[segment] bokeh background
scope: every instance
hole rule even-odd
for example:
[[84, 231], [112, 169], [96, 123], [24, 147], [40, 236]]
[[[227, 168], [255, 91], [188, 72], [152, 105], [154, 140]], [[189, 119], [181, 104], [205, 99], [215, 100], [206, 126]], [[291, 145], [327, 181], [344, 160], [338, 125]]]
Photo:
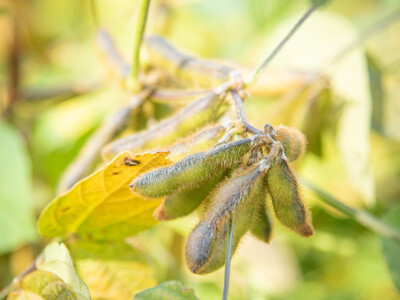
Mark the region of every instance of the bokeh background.
[[[254, 126], [261, 127], [266, 123], [291, 125], [303, 129], [309, 140], [309, 150], [305, 158], [297, 167], [299, 175], [350, 206], [368, 210], [380, 216], [400, 203], [400, 17], [395, 18], [371, 35], [371, 28], [379, 28], [377, 23], [400, 9], [398, 0], [332, 0], [310, 18], [269, 67], [270, 72], [298, 72], [302, 88], [286, 86], [275, 93], [263, 92], [263, 82], [276, 81], [277, 87], [282, 81], [277, 77], [270, 78], [267, 71], [246, 103], [248, 118]], [[91, 18], [89, 1], [75, 0], [1, 0], [0, 5], [0, 108], [2, 115], [0, 126], [0, 287], [5, 286], [30, 263], [46, 243], [39, 236], [36, 229], [36, 220], [44, 206], [55, 197], [57, 183], [62, 173], [88, 138], [104, 119], [108, 112], [130, 100], [111, 76], [96, 46], [95, 27]], [[272, 243], [267, 245], [247, 235], [233, 260], [230, 299], [400, 299], [386, 264], [379, 237], [362, 226], [324, 205], [313, 192], [304, 188], [304, 194], [311, 207], [316, 234], [310, 239], [301, 238], [277, 224]], [[147, 32], [161, 35], [186, 52], [240, 66], [248, 75], [274, 47], [309, 5], [308, 1], [288, 0], [220, 0], [208, 1], [158, 0], [151, 3]], [[194, 289], [199, 299], [220, 299], [223, 281], [223, 269], [206, 276], [191, 275], [184, 265], [182, 255], [185, 238], [196, 223], [196, 214], [172, 222], [161, 223], [131, 239], [129, 243], [140, 250], [151, 267], [151, 277], [160, 282], [175, 279]], [[138, 1], [97, 0], [100, 24], [110, 32], [123, 56], [129, 60], [133, 42], [133, 31]], [[316, 88], [307, 78], [311, 74], [322, 74], [325, 85]], [[144, 281], [149, 274], [137, 271], [136, 282]], [[364, 42], [356, 44], [360, 37], [366, 37]], [[352, 42], [357, 45], [344, 51]]]

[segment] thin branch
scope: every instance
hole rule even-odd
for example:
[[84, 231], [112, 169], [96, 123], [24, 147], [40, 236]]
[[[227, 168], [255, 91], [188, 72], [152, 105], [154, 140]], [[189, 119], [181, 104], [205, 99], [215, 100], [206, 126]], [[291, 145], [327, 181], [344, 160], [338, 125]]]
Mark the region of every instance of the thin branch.
[[261, 131], [254, 127], [249, 124], [247, 120], [243, 104], [243, 101], [238, 92], [232, 89], [230, 92], [234, 101], [234, 104], [236, 111], [237, 118], [242, 122], [247, 131], [257, 134], [261, 133]]
[[200, 96], [208, 94], [212, 92], [212, 90], [170, 90], [164, 89], [166, 90], [159, 89], [152, 94], [152, 99], [154, 100], [155, 99], [160, 100], [158, 99], [167, 100], [175, 100], [184, 98], [185, 99], [192, 97]]
[[98, 83], [91, 83], [87, 84], [68, 84], [57, 86], [39, 89], [35, 88], [23, 88], [20, 92], [20, 101], [36, 101], [45, 100], [53, 98], [59, 98], [68, 99], [73, 97], [91, 92], [98, 88], [101, 85]]
[[142, 39], [147, 19], [148, 11], [150, 0], [141, 0], [140, 6], [139, 8], [139, 12], [136, 24], [134, 38], [133, 52], [131, 68], [130, 75], [130, 86], [134, 88], [139, 87], [139, 58]]
[[36, 270], [36, 258], [24, 271], [12, 280], [12, 282], [1, 290], [0, 291], [0, 299], [2, 299], [8, 296], [8, 294], [9, 294], [17, 289], [20, 282], [26, 275]]
[[228, 298], [229, 285], [230, 273], [231, 264], [232, 250], [233, 239], [234, 227], [234, 216], [232, 216], [232, 218], [229, 223], [228, 230], [228, 236], [226, 254], [225, 269], [224, 280], [223, 293], [222, 300], [227, 300]]
[[102, 28], [98, 28], [96, 35], [96, 41], [101, 51], [104, 53], [107, 60], [110, 65], [115, 71], [119, 77], [124, 78], [128, 77], [129, 73], [130, 66], [121, 55], [118, 50], [113, 40], [108, 31]]
[[332, 207], [358, 222], [360, 224], [374, 232], [394, 240], [400, 244], [400, 232], [382, 221], [375, 216], [366, 211], [352, 208], [339, 201], [331, 195], [321, 190], [309, 182], [301, 178], [302, 183], [314, 192], [320, 196], [319, 199], [326, 204]]
[[312, 4], [294, 26], [284, 38], [272, 52], [255, 71], [251, 76], [246, 82], [246, 86], [251, 85], [255, 83], [261, 74], [269, 64], [275, 57], [285, 45], [294, 34], [300, 27], [308, 18], [308, 17], [320, 6]]

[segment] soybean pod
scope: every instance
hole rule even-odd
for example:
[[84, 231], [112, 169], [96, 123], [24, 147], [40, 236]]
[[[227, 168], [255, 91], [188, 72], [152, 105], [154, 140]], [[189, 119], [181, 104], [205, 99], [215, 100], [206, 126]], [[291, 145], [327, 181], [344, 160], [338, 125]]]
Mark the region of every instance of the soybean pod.
[[231, 80], [232, 74], [238, 74], [235, 76], [240, 76], [240, 73], [236, 70], [230, 67], [214, 62], [193, 57], [179, 51], [164, 39], [158, 36], [150, 36], [145, 39], [145, 49], [149, 58], [149, 64], [157, 68], [164, 68], [175, 78], [179, 78], [180, 82], [187, 83], [188, 86], [196, 85], [202, 87], [212, 87]]
[[181, 140], [177, 142], [173, 145], [165, 149], [170, 152], [167, 158], [174, 162], [178, 161], [189, 155], [193, 154], [193, 153], [206, 151], [216, 144], [223, 137], [227, 130], [225, 126], [220, 125], [216, 126], [208, 126], [204, 128], [192, 135]]
[[289, 161], [295, 161], [302, 157], [305, 152], [306, 148], [306, 139], [303, 133], [296, 129], [282, 125], [275, 128], [277, 136], [276, 136], [275, 140], [280, 141], [284, 149], [284, 153]]
[[194, 211], [197, 207], [209, 197], [213, 190], [217, 185], [226, 175], [229, 171], [222, 170], [222, 172], [212, 180], [209, 181], [198, 187], [181, 191], [178, 191], [166, 197], [162, 204], [154, 210], [153, 216], [158, 220], [169, 220], [177, 218], [182, 217], [189, 214]]
[[309, 213], [303, 202], [295, 175], [284, 158], [277, 157], [271, 164], [267, 174], [267, 183], [269, 192], [271, 196], [276, 217], [281, 223], [299, 234], [306, 237], [313, 235], [314, 231], [311, 222]]
[[194, 131], [198, 128], [206, 124], [217, 120], [221, 115], [227, 111], [228, 105], [224, 103], [224, 96], [213, 92], [204, 97], [196, 100], [195, 100], [172, 116], [167, 118], [140, 132], [123, 137], [105, 146], [102, 151], [102, 154], [105, 159], [110, 159], [121, 152], [126, 151], [137, 152], [146, 149], [167, 145], [174, 142], [180, 137], [184, 136]]
[[251, 226], [253, 219], [254, 213], [259, 204], [258, 202], [264, 192], [263, 173], [257, 166], [240, 174], [235, 175], [223, 183], [215, 194], [209, 207], [203, 219], [193, 230], [187, 239], [185, 252], [188, 267], [193, 273], [202, 274], [212, 272], [221, 267], [225, 262], [228, 233], [228, 227], [234, 214], [234, 228], [232, 251], [235, 251], [241, 238]]
[[135, 192], [147, 197], [160, 197], [169, 195], [178, 190], [182, 190], [195, 187], [215, 178], [219, 172], [236, 166], [241, 163], [244, 157], [252, 148], [255, 137], [243, 139], [223, 145], [205, 152], [196, 153], [186, 157], [172, 166], [158, 169], [148, 172], [133, 180], [130, 186]]
[[266, 187], [266, 183], [264, 183], [265, 187], [264, 188], [264, 193], [262, 193], [263, 198], [260, 202], [259, 206], [255, 212], [253, 225], [251, 229], [251, 232], [255, 237], [264, 242], [269, 243], [272, 238], [273, 229], [273, 225], [270, 213], [265, 200], [267, 191]]

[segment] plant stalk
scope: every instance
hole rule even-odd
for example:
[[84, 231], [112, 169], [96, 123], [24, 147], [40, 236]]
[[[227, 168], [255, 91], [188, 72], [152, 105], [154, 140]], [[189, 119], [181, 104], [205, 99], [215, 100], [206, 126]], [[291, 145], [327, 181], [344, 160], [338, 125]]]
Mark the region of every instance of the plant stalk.
[[254, 72], [246, 82], [246, 86], [253, 84], [257, 81], [261, 74], [275, 57], [295, 33], [308, 18], [319, 6], [314, 4], [307, 9], [307, 10], [289, 32], [272, 52], [262, 63]]
[[246, 130], [255, 134], [259, 134], [261, 131], [256, 128], [252, 126], [248, 123], [243, 104], [243, 100], [240, 96], [237, 91], [233, 90], [230, 90], [233, 99], [237, 117], [243, 124], [245, 126]]
[[372, 214], [366, 211], [352, 208], [339, 201], [331, 195], [321, 190], [312, 184], [301, 178], [302, 183], [314, 192], [320, 196], [320, 200], [331, 207], [332, 207], [346, 215], [365, 227], [376, 233], [389, 238], [399, 243], [400, 243], [400, 232], [394, 228], [384, 222]]
[[134, 39], [133, 52], [130, 76], [128, 79], [128, 87], [138, 90], [140, 87], [139, 78], [139, 62], [140, 48], [147, 19], [150, 0], [141, 0], [139, 11], [135, 28]]
[[229, 224], [228, 231], [227, 249], [226, 254], [225, 269], [224, 280], [223, 293], [222, 300], [227, 300], [228, 298], [229, 285], [230, 271], [231, 266], [232, 248], [233, 239], [234, 225], [234, 216], [232, 216], [232, 218]]

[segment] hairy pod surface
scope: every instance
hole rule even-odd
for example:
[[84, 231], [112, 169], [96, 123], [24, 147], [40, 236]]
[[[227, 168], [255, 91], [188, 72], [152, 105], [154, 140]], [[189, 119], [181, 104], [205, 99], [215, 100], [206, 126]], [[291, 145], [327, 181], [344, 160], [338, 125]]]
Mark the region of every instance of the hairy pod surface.
[[147, 54], [152, 60], [148, 62], [157, 67], [161, 67], [169, 71], [174, 78], [178, 78], [189, 86], [213, 87], [229, 80], [232, 72], [238, 72], [227, 66], [190, 56], [179, 51], [164, 39], [158, 36], [150, 36], [145, 39], [145, 47]]
[[224, 103], [224, 97], [215, 93], [212, 93], [202, 98], [195, 100], [170, 117], [164, 119], [145, 130], [119, 139], [105, 146], [102, 151], [102, 157], [108, 160], [112, 158], [121, 152], [126, 151], [130, 151], [134, 153], [146, 149], [167, 145], [175, 141], [175, 140], [192, 132], [208, 123], [216, 121], [228, 108]]
[[281, 142], [286, 156], [289, 161], [295, 161], [302, 157], [306, 150], [306, 139], [303, 133], [298, 130], [297, 129], [281, 125], [276, 128], [277, 137], [274, 139]]
[[223, 183], [213, 197], [213, 199], [203, 219], [193, 230], [187, 239], [185, 253], [188, 267], [194, 274], [204, 274], [212, 272], [223, 266], [225, 261], [228, 236], [228, 227], [232, 219], [234, 220], [234, 230], [232, 248], [232, 252], [234, 253], [241, 238], [251, 226], [255, 211], [259, 207], [257, 201], [262, 198], [264, 192], [262, 174], [258, 167], [255, 167], [239, 175], [235, 175]]
[[271, 165], [267, 174], [267, 184], [272, 200], [276, 217], [281, 223], [299, 234], [306, 237], [313, 235], [314, 231], [311, 222], [309, 213], [305, 206], [301, 197], [296, 177], [292, 170], [290, 168], [286, 160], [281, 158], [277, 158]]
[[223, 137], [226, 132], [226, 127], [221, 125], [217, 126], [209, 126], [202, 129], [189, 137], [183, 139], [166, 149], [171, 153], [168, 155], [168, 159], [176, 162], [182, 159], [187, 156], [197, 152], [203, 152], [209, 150], [213, 146]]
[[130, 186], [135, 192], [147, 197], [160, 197], [169, 195], [179, 190], [183, 190], [199, 186], [209, 180], [213, 180], [219, 173], [237, 165], [241, 162], [243, 158], [250, 150], [252, 145], [253, 139], [247, 138], [241, 140], [226, 144], [208, 151], [193, 154], [183, 159], [172, 166], [151, 171], [133, 180]]
[[267, 185], [265, 181], [263, 181], [263, 192], [259, 194], [261, 197], [259, 206], [256, 210], [254, 216], [254, 220], [253, 225], [251, 229], [251, 232], [255, 237], [264, 242], [269, 243], [272, 238], [273, 229], [273, 225], [271, 216], [265, 199], [268, 192]]
[[166, 197], [164, 201], [160, 206], [156, 208], [153, 215], [157, 220], [162, 221], [169, 220], [185, 216], [189, 214], [195, 210], [202, 202], [208, 198], [212, 191], [228, 172], [223, 171], [213, 179], [197, 187], [190, 189], [176, 192]]

